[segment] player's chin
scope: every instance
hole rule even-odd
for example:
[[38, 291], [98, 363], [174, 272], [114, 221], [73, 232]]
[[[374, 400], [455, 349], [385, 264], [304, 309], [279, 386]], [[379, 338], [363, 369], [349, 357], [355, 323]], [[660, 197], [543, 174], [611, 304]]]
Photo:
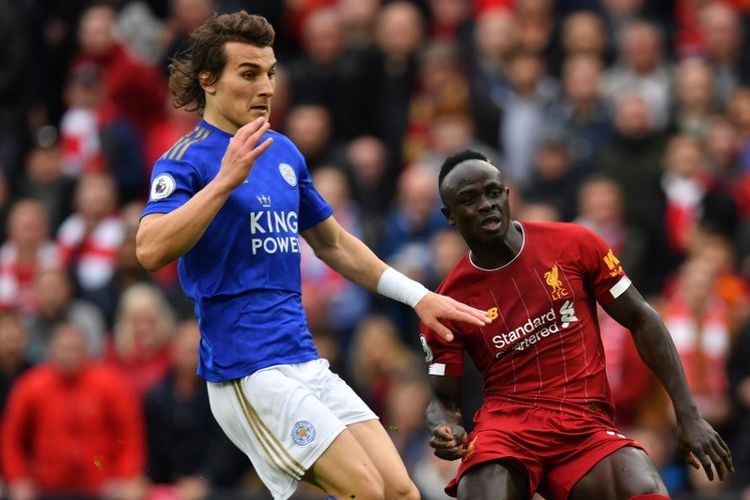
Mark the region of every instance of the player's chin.
[[248, 123], [258, 118], [262, 117], [268, 120], [270, 115], [270, 108], [262, 108], [250, 108], [249, 114]]
[[477, 236], [477, 240], [483, 243], [493, 243], [502, 241], [505, 234], [505, 232], [499, 229], [494, 229], [492, 230], [486, 230], [480, 231]]

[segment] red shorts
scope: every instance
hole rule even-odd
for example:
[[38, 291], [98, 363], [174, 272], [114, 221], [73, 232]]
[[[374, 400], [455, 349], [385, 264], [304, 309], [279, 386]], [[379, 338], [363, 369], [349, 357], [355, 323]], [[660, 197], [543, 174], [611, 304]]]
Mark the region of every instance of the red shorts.
[[468, 437], [469, 450], [462, 460], [456, 476], [445, 488], [446, 494], [456, 497], [459, 480], [470, 468], [486, 462], [502, 460], [526, 474], [529, 483], [530, 499], [537, 490], [548, 500], [564, 500], [578, 481], [603, 458], [624, 446], [632, 446], [642, 449], [641, 445], [619, 433], [609, 417], [599, 412], [578, 416], [570, 413], [507, 403], [496, 409], [489, 410], [483, 406], [475, 416], [475, 427]]

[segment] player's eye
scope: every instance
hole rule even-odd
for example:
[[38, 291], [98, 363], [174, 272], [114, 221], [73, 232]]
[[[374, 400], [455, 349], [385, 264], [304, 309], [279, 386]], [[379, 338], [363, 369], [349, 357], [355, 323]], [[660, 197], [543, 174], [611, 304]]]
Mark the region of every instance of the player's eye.
[[274, 79], [275, 75], [276, 75], [276, 71], [274, 69], [272, 72], [271, 70], [268, 74], [269, 79]]
[[256, 76], [256, 74], [251, 72], [247, 72], [242, 74], [242, 77], [247, 80], [251, 80], [255, 78]]

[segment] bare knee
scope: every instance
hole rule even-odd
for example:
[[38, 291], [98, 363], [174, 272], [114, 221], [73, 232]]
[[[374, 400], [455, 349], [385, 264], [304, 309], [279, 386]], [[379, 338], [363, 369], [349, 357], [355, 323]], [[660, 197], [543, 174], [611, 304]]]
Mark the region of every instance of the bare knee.
[[641, 450], [630, 447], [624, 447], [601, 460], [598, 464], [577, 483], [571, 493], [570, 498], [576, 499], [605, 498], [627, 499], [638, 495], [661, 494], [666, 494], [667, 491], [658, 472], [646, 454]]
[[384, 491], [384, 486], [381, 484], [372, 483], [370, 484], [364, 485], [363, 489], [347, 498], [350, 498], [358, 500], [362, 499], [367, 500], [387, 500]]
[[363, 482], [357, 491], [340, 496], [340, 498], [356, 498], [356, 500], [420, 500], [420, 494], [413, 482], [409, 481], [396, 487], [385, 485], [382, 479], [379, 477]]
[[619, 474], [617, 481], [620, 497], [628, 498], [633, 496], [653, 494], [666, 494], [667, 490], [658, 472], [644, 452], [641, 456], [641, 463], [628, 469], [628, 473]]
[[341, 499], [372, 500], [386, 500], [384, 483], [382, 479], [379, 475], [375, 475], [356, 481], [356, 486], [352, 487], [350, 491], [328, 491], [327, 493]]
[[621, 497], [628, 498], [640, 495], [657, 494], [665, 494], [667, 491], [659, 477], [644, 474], [644, 475], [636, 480], [632, 480], [624, 484], [620, 484], [621, 490]]
[[394, 492], [387, 491], [386, 498], [389, 500], [420, 500], [420, 494], [413, 482], [409, 481], [403, 485], [398, 485], [400, 486], [392, 491]]

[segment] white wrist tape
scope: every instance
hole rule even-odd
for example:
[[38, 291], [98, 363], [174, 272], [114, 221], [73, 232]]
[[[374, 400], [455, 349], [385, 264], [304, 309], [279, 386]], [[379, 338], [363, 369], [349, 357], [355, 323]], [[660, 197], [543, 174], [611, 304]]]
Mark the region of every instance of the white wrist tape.
[[381, 294], [385, 296], [408, 305], [413, 308], [430, 291], [420, 283], [409, 278], [391, 267], [388, 267], [382, 274], [378, 282], [377, 291]]

